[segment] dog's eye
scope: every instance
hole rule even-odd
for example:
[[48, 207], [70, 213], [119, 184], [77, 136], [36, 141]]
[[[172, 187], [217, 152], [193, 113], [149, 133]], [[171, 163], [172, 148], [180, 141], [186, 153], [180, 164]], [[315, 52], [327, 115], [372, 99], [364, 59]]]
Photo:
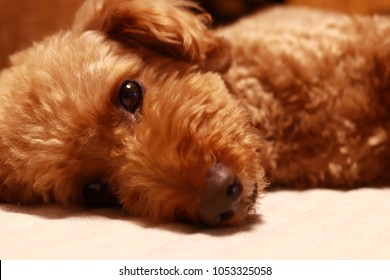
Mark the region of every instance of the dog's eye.
[[134, 112], [139, 108], [142, 103], [143, 93], [143, 89], [140, 84], [134, 81], [126, 81], [122, 86], [120, 89], [119, 94], [119, 101], [123, 108], [132, 113], [136, 113]]
[[88, 184], [84, 186], [83, 193], [83, 197], [86, 205], [92, 207], [105, 207], [118, 205], [112, 193], [111, 192], [107, 183], [101, 181], [97, 181]]

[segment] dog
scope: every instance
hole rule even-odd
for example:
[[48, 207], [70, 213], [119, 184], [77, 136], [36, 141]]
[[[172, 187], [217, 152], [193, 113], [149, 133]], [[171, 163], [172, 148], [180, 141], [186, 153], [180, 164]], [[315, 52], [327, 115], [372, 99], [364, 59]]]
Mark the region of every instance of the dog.
[[355, 187], [364, 184], [376, 185], [389, 182], [390, 52], [390, 20], [384, 17], [355, 17], [300, 8], [274, 8], [243, 19], [232, 25], [218, 29], [210, 29], [211, 19], [198, 5], [186, 0], [88, 0], [81, 7], [70, 30], [61, 31], [10, 57], [10, 65], [0, 73], [0, 121], [0, 201], [10, 203], [58, 202], [65, 205], [78, 204], [99, 207], [119, 204], [128, 213], [159, 222], [184, 221], [208, 226], [241, 225], [257, 219], [256, 207], [268, 184], [295, 186]]

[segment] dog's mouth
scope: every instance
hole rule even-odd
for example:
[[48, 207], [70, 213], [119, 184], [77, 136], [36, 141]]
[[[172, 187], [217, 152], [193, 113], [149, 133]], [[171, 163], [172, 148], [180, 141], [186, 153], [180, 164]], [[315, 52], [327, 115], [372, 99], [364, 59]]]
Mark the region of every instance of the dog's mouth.
[[[241, 180], [236, 176], [232, 174], [228, 168], [222, 165], [217, 165], [212, 176], [206, 181], [209, 186], [209, 191], [204, 194], [203, 198], [196, 214], [195, 220], [189, 218], [193, 215], [186, 215], [187, 211], [176, 211], [175, 216], [178, 221], [189, 222], [196, 222], [207, 227], [214, 227], [228, 225], [238, 225], [243, 224], [251, 220], [251, 216], [254, 216], [256, 211], [256, 204], [260, 191], [258, 182], [253, 180], [247, 181], [243, 184]], [[86, 206], [95, 208], [120, 207], [117, 196], [107, 182], [103, 180], [94, 180], [84, 186], [82, 195]], [[178, 205], [178, 209], [185, 209], [186, 205]]]

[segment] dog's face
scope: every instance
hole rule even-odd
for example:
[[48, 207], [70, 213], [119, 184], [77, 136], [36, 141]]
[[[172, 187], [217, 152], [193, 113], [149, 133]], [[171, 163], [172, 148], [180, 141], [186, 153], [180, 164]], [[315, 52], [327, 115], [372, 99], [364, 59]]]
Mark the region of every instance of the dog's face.
[[252, 127], [247, 112], [229, 92], [218, 71], [225, 71], [230, 61], [228, 44], [206, 28], [204, 14], [193, 15], [188, 9], [196, 6], [182, 1], [142, 1], [117, 0], [101, 2], [89, 1], [81, 8], [73, 30], [57, 34], [12, 57], [13, 66], [3, 72], [0, 81], [4, 93], [1, 98], [2, 134], [1, 151], [10, 155], [3, 165], [13, 172], [2, 180], [9, 185], [19, 183], [32, 186], [35, 197], [66, 203], [84, 203], [97, 206], [103, 206], [115, 199], [128, 212], [161, 221], [187, 220], [212, 226], [223, 224], [240, 224], [252, 216], [257, 197], [265, 185], [260, 160], [261, 140]]

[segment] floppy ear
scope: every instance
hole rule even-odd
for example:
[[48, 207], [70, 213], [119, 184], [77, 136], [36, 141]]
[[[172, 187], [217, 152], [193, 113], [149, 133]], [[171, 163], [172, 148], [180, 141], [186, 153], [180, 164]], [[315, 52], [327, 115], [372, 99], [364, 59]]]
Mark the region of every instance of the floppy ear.
[[229, 68], [231, 60], [230, 45], [225, 39], [217, 36], [208, 28], [212, 18], [194, 3], [186, 0], [88, 0], [80, 9], [76, 16], [74, 27], [76, 31], [98, 30], [115, 40], [134, 46], [141, 46], [170, 57], [199, 65], [206, 70], [224, 72]]

